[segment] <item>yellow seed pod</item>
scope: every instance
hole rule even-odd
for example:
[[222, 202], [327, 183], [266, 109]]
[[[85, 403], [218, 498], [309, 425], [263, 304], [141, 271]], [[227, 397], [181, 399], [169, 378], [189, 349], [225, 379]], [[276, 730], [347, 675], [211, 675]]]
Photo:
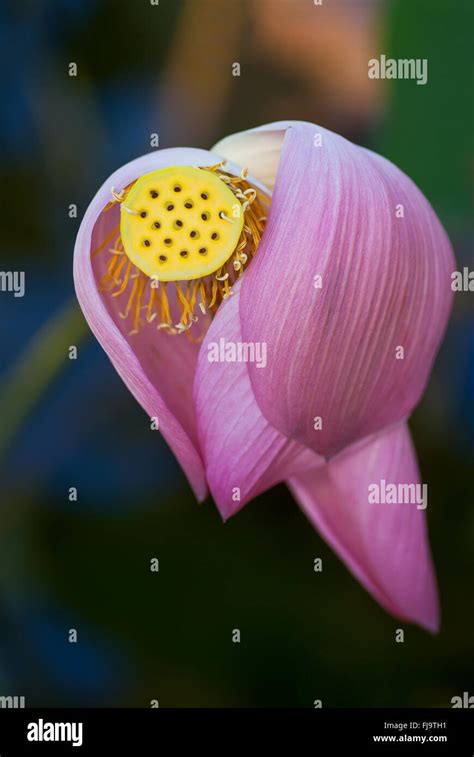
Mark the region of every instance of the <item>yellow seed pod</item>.
[[244, 215], [241, 204], [225, 183], [215, 174], [205, 170], [188, 166], [175, 166], [145, 174], [133, 185], [121, 207], [121, 237], [126, 255], [146, 276], [163, 281], [191, 280], [203, 277], [219, 270], [232, 254], [238, 244], [244, 221]]

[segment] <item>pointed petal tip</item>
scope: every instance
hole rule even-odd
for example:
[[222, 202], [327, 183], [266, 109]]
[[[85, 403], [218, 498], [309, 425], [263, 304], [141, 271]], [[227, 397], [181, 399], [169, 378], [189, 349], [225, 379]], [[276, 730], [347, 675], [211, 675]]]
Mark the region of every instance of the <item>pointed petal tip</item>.
[[[439, 598], [437, 586], [434, 586], [434, 591], [433, 602], [424, 616], [425, 617], [420, 618], [419, 625], [433, 636], [439, 635], [441, 628], [441, 611], [439, 602]], [[435, 583], [436, 579], [434, 579]]]
[[200, 480], [195, 483], [190, 484], [196, 499], [199, 505], [202, 505], [206, 500], [208, 498], [209, 492], [207, 485], [205, 481]]
[[395, 603], [392, 597], [389, 601], [379, 600], [381, 605], [388, 612], [403, 623], [414, 625], [435, 636], [440, 632], [441, 622], [439, 601], [435, 575], [433, 567], [431, 565], [431, 573], [429, 581], [429, 588], [426, 595], [416, 605], [404, 606], [403, 597], [399, 597]]
[[441, 627], [441, 622], [440, 618], [436, 618], [436, 619], [430, 622], [421, 625], [426, 630], [432, 634], [430, 635], [436, 636], [440, 633]]
[[388, 607], [385, 609], [399, 619], [403, 622], [415, 625], [434, 636], [439, 634], [441, 626], [440, 610], [437, 598], [435, 596], [434, 603], [428, 607], [421, 609], [417, 608], [408, 614], [402, 613]]
[[439, 633], [440, 615], [437, 584], [428, 541], [425, 512], [402, 500], [398, 504], [372, 503], [367, 494], [375, 481], [383, 479], [393, 483], [420, 482], [414, 449], [406, 424], [402, 423], [351, 448], [320, 469], [293, 477], [288, 483], [297, 501], [315, 528], [345, 563], [352, 574], [385, 610], [403, 622], [413, 623], [433, 634]]

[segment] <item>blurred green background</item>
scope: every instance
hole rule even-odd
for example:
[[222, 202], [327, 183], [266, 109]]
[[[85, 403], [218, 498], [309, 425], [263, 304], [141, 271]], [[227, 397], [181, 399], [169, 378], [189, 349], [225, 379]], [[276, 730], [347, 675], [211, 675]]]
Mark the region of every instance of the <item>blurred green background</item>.
[[[156, 7], [147, 0], [27, 0], [2, 4], [0, 36], [4, 73], [1, 128], [2, 268], [27, 272], [25, 298], [0, 297], [0, 444], [3, 496], [0, 523], [0, 695], [25, 695], [28, 705], [147, 706], [153, 698], [163, 706], [312, 706], [316, 698], [326, 706], [449, 706], [452, 697], [474, 689], [473, 588], [474, 294], [457, 294], [453, 317], [427, 392], [411, 422], [423, 477], [430, 489], [429, 528], [440, 587], [443, 621], [438, 637], [405, 625], [405, 644], [395, 644], [395, 629], [402, 626], [377, 606], [308, 524], [283, 485], [263, 495], [224, 526], [211, 500], [198, 507], [165, 442], [149, 431], [149, 420], [128, 393], [85, 325], [74, 299], [71, 268], [74, 242], [81, 216], [99, 185], [120, 165], [150, 150], [150, 133], [158, 132], [161, 147], [184, 145], [208, 147], [225, 134], [277, 119], [312, 120], [385, 154], [408, 173], [430, 199], [453, 240], [459, 267], [473, 265], [470, 211], [473, 159], [472, 2], [343, 0], [316, 5], [310, 0], [161, 0]], [[381, 82], [367, 79], [367, 60], [380, 56], [428, 58], [429, 80], [424, 88], [411, 81]], [[79, 345], [78, 361], [67, 360], [69, 344]], [[232, 628], [241, 629], [241, 645], [231, 643]], [[230, 75], [233, 61], [241, 62], [241, 78]], [[78, 63], [78, 78], [67, 76], [70, 61]], [[314, 558], [323, 558], [323, 573], [313, 572]], [[68, 643], [68, 629], [78, 630], [78, 643]], [[78, 219], [67, 216], [70, 203], [78, 205]], [[78, 488], [78, 502], [67, 499], [70, 486]], [[159, 558], [160, 572], [150, 573], [151, 558]]]

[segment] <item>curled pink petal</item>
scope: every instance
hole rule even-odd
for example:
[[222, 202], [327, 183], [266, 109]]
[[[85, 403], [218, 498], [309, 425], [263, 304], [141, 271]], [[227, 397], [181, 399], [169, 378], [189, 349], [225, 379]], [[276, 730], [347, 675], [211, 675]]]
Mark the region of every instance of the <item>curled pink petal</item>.
[[104, 296], [97, 286], [104, 272], [104, 259], [100, 254], [91, 259], [91, 254], [110, 234], [119, 221], [119, 210], [117, 206], [104, 210], [111, 197], [112, 187], [118, 192], [136, 178], [150, 171], [174, 165], [211, 165], [219, 161], [215, 154], [196, 149], [176, 148], [151, 153], [129, 163], [118, 170], [103, 184], [87, 209], [78, 233], [74, 256], [74, 275], [77, 297], [89, 325], [119, 374], [131, 392], [149, 415], [158, 419], [160, 430], [183, 468], [198, 499], [203, 499], [207, 492], [203, 463], [198, 449], [194, 408], [192, 400], [192, 385], [199, 347], [182, 335], [173, 337], [157, 331], [155, 323], [145, 324], [138, 334], [130, 335], [130, 328], [119, 315], [125, 300]]
[[[257, 255], [245, 275], [240, 298], [241, 335], [246, 342], [266, 342], [271, 357], [265, 371], [248, 366], [255, 397], [270, 425], [328, 458], [358, 440], [406, 418], [422, 394], [447, 321], [452, 298], [450, 275], [455, 266], [450, 243], [431, 206], [409, 178], [387, 161], [318, 126], [296, 122], [287, 128], [267, 224]], [[278, 132], [284, 124], [273, 124], [264, 129]]]
[[416, 459], [409, 432], [405, 424], [400, 425], [346, 451], [323, 467], [290, 479], [289, 486], [306, 515], [355, 576], [385, 609], [403, 620], [416, 623], [434, 633], [439, 628], [439, 612], [436, 583], [427, 537], [425, 511], [413, 503], [390, 504], [369, 502], [369, 486], [378, 485], [381, 492], [383, 479], [385, 488], [390, 484], [418, 484], [420, 480]]
[[[200, 353], [194, 383], [194, 392], [200, 445], [204, 459], [209, 487], [222, 517], [226, 519], [242, 508], [245, 503], [273, 485], [298, 472], [322, 464], [322, 459], [297, 443], [288, 440], [268, 424], [254, 399], [247, 369], [249, 363], [214, 361], [219, 345], [221, 358], [225, 355], [226, 345], [242, 345], [239, 317], [239, 283], [234, 288], [235, 294], [221, 306], [205, 337]], [[239, 353], [258, 355], [258, 345], [257, 353]]]
[[286, 124], [276, 124], [240, 132], [229, 136], [221, 140], [212, 148], [215, 153], [250, 171], [250, 173], [269, 189], [273, 189], [280, 159], [281, 151], [286, 131]]

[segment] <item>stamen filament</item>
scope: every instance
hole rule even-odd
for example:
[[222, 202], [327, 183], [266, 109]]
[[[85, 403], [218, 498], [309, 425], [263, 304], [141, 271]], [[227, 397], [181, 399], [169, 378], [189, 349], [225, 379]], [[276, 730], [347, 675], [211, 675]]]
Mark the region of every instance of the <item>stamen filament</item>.
[[166, 282], [161, 282], [161, 319], [162, 323], [169, 325], [171, 324], [171, 318], [169, 309], [169, 305], [167, 297], [166, 288]]
[[139, 281], [138, 277], [134, 282], [129, 299], [126, 306], [125, 313], [119, 313], [119, 316], [123, 319], [124, 319], [128, 316], [138, 287]]
[[99, 246], [99, 247], [94, 250], [92, 254], [92, 257], [98, 254], [114, 236], [116, 236], [119, 231], [121, 225], [117, 225], [106, 237]]
[[129, 279], [131, 270], [132, 268], [132, 262], [130, 261], [129, 260], [126, 270], [124, 278], [122, 285], [118, 291], [113, 293], [111, 296], [116, 297], [122, 294], [125, 290], [128, 284]]
[[155, 301], [156, 295], [156, 288], [153, 281], [151, 281], [150, 288], [150, 294], [146, 312], [146, 319], [149, 324], [156, 318], [157, 313], [153, 311], [153, 306]]

